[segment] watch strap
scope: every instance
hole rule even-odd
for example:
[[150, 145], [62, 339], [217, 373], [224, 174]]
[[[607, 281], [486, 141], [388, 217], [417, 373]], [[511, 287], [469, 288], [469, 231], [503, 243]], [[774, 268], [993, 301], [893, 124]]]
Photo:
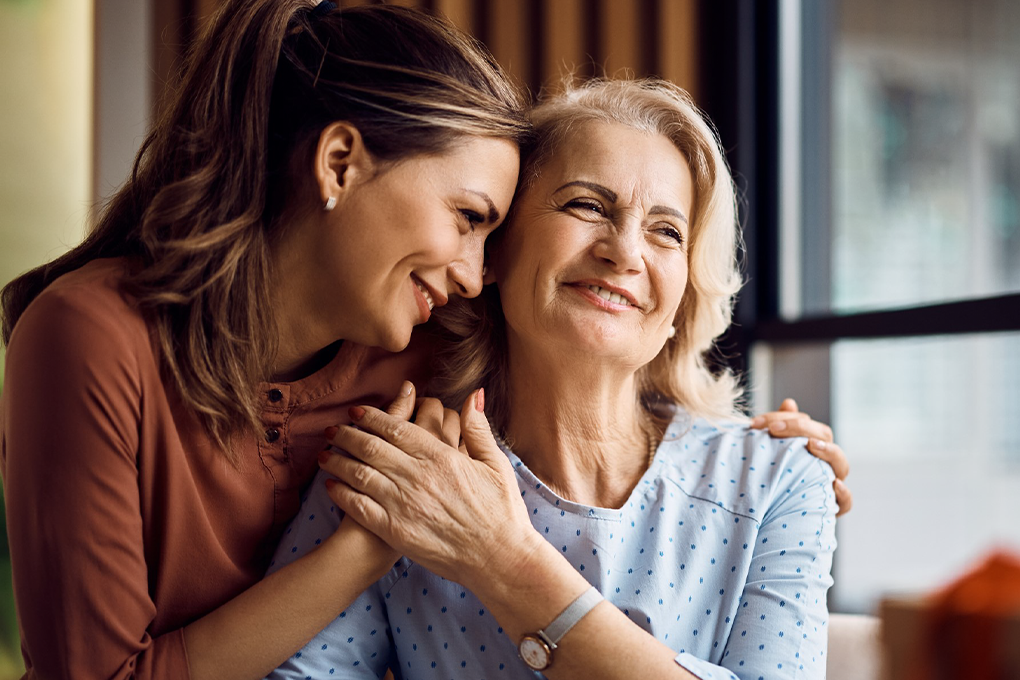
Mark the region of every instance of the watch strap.
[[597, 605], [604, 599], [602, 595], [596, 588], [592, 586], [578, 597], [543, 630], [538, 631], [538, 635], [542, 637], [553, 650], [566, 633]]

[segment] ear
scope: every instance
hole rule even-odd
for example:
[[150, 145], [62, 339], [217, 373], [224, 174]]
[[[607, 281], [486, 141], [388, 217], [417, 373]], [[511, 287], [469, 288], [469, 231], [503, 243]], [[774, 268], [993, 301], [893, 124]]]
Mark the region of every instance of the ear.
[[314, 174], [319, 187], [320, 200], [323, 205], [331, 197], [339, 199], [355, 184], [373, 175], [374, 169], [374, 162], [364, 145], [360, 132], [354, 125], [346, 121], [339, 121], [327, 125], [320, 134], [314, 157]]

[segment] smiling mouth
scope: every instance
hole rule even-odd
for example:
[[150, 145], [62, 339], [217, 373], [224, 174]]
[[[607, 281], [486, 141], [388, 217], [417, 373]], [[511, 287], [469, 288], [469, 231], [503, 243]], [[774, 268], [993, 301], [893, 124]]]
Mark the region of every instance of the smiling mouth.
[[429, 311], [433, 310], [435, 306], [435, 303], [432, 297], [427, 288], [425, 288], [423, 284], [415, 278], [414, 282], [417, 288], [421, 293], [425, 300], [427, 304]]
[[608, 290], [595, 285], [588, 285], [585, 287], [599, 297], [614, 304], [619, 304], [625, 306], [631, 306], [631, 302], [626, 298], [617, 293]]

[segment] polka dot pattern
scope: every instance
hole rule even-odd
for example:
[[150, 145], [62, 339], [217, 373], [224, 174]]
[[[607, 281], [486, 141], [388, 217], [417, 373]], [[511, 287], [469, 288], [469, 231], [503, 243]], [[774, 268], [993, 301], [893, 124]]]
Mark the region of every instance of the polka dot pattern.
[[[535, 529], [632, 621], [677, 651], [676, 662], [704, 680], [740, 678], [824, 678], [827, 631], [826, 591], [830, 585], [836, 508], [830, 467], [807, 453], [804, 439], [773, 440], [760, 431], [688, 420], [682, 413], [671, 425], [651, 465], [621, 509], [606, 509], [577, 504], [553, 494], [512, 452], [507, 451]], [[271, 678], [381, 678], [390, 664], [399, 678], [537, 678], [518, 658], [515, 645], [472, 592], [403, 559], [302, 650], [272, 674]], [[272, 571], [307, 553], [339, 524], [340, 515], [326, 494], [320, 472], [300, 513], [278, 548]]]

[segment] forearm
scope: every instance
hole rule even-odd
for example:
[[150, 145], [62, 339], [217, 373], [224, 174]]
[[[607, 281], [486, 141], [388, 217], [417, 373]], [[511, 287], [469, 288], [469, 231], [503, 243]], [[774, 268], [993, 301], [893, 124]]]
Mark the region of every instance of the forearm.
[[319, 548], [268, 576], [237, 597], [185, 628], [185, 637], [192, 680], [236, 680], [262, 678], [290, 657], [349, 606], [357, 597], [391, 567], [396, 556], [380, 548], [376, 539], [351, 522], [344, 522]]
[[[637, 677], [672, 678], [679, 680], [690, 680], [696, 677], [677, 664], [675, 651], [638, 626], [612, 604], [604, 600], [582, 618], [559, 642], [553, 656], [554, 663], [542, 672], [551, 680], [565, 680], [579, 678], [598, 680], [622, 680]], [[545, 628], [575, 599], [589, 588], [589, 584], [551, 544], [535, 534], [533, 539], [525, 541], [513, 560], [505, 560], [494, 573], [482, 574], [467, 585], [483, 602], [511, 640], [517, 642], [525, 635]]]

